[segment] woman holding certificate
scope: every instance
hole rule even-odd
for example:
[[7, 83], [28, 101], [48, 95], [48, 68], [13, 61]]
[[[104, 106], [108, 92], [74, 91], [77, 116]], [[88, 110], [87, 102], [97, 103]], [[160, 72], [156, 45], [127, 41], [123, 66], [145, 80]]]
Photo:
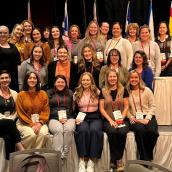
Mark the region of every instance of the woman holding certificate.
[[126, 118], [126, 116], [128, 112], [129, 105], [128, 98], [129, 96], [127, 91], [122, 85], [119, 81], [119, 77], [117, 72], [115, 71], [117, 70], [109, 69], [106, 74], [105, 81], [105, 86], [106, 87], [102, 88], [102, 91], [100, 95], [100, 111], [105, 120], [104, 123], [104, 131], [107, 133], [110, 147], [111, 161], [111, 168], [117, 169], [117, 171], [123, 171], [124, 169], [122, 161], [122, 158], [125, 146], [127, 133], [129, 130], [129, 123]]
[[50, 111], [48, 97], [45, 91], [41, 90], [40, 91], [40, 86], [39, 79], [36, 73], [34, 72], [29, 72], [31, 73], [27, 73], [24, 80], [23, 89], [18, 95], [16, 101], [16, 108], [19, 120], [17, 122], [17, 127], [20, 132], [22, 139], [22, 141], [26, 149], [30, 149], [35, 148], [39, 149], [40, 148], [44, 148], [49, 138], [49, 134], [47, 125], [46, 124], [49, 118]]
[[75, 120], [73, 114], [73, 93], [69, 88], [68, 90], [66, 78], [62, 75], [57, 75], [55, 79], [54, 88], [48, 90], [49, 103], [50, 107], [50, 120], [48, 126], [50, 131], [53, 135], [53, 149], [54, 149], [61, 152], [61, 158], [67, 158], [67, 157], [72, 140], [73, 134], [75, 130]]
[[155, 106], [154, 97], [152, 92], [149, 88], [144, 86], [140, 77], [139, 73], [135, 70], [134, 70], [130, 72], [129, 77], [128, 89], [129, 91], [129, 111], [128, 115], [131, 125], [131, 130], [135, 133], [135, 137], [138, 149], [140, 155], [140, 159], [149, 161], [154, 159], [153, 158], [153, 150], [157, 140], [158, 136], [158, 127], [157, 122], [155, 116]]
[[[99, 97], [99, 91], [95, 84], [94, 80], [90, 72], [84, 72], [80, 77], [78, 86], [74, 94], [74, 99], [75, 103], [78, 108], [78, 115], [76, 118], [76, 133], [75, 138], [78, 155], [80, 159], [79, 164], [79, 172], [94, 172], [94, 161], [92, 161], [101, 157], [101, 156], [103, 145], [103, 141], [102, 122], [101, 117], [98, 109]], [[86, 166], [87, 163], [87, 168]]]

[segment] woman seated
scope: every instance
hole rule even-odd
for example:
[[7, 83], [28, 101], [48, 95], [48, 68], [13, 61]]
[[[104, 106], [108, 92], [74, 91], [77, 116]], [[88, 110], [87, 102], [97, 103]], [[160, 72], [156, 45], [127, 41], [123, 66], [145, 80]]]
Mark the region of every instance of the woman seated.
[[61, 158], [67, 158], [68, 153], [71, 145], [72, 139], [75, 129], [75, 120], [73, 114], [73, 93], [69, 88], [68, 90], [66, 78], [62, 75], [57, 75], [55, 79], [54, 88], [48, 90], [49, 103], [50, 107], [50, 120], [48, 126], [50, 131], [53, 135], [53, 149], [54, 149], [61, 152]]
[[18, 150], [24, 150], [24, 148], [22, 144], [21, 143], [21, 139], [20, 134], [16, 127], [16, 125], [14, 121], [16, 118], [16, 114], [15, 103], [17, 95], [17, 92], [13, 90], [12, 91], [9, 87], [11, 80], [11, 78], [9, 73], [7, 70], [3, 70], [1, 71], [0, 72], [0, 137], [2, 137], [4, 139], [5, 143], [6, 159], [9, 159], [9, 155], [10, 153], [15, 151], [15, 146], [16, 146]]
[[107, 61], [107, 65], [105, 65], [101, 68], [99, 76], [99, 87], [102, 88], [105, 86], [105, 77], [108, 70], [108, 69], [112, 69], [116, 70], [117, 74], [118, 72], [120, 82], [121, 82], [123, 86], [126, 86], [128, 77], [128, 72], [127, 68], [123, 67], [121, 63], [121, 52], [120, 54], [119, 50], [115, 49], [111, 49], [108, 54]]
[[139, 73], [135, 70], [134, 70], [130, 72], [129, 77], [128, 89], [129, 91], [129, 111], [128, 115], [130, 122], [130, 129], [134, 132], [138, 150], [140, 155], [140, 159], [149, 161], [153, 160], [153, 150], [156, 143], [159, 135], [158, 132], [158, 127], [157, 122], [155, 116], [155, 103], [153, 94], [151, 90], [147, 87], [145, 87], [140, 78]]
[[135, 70], [140, 74], [140, 76], [144, 82], [146, 86], [150, 88], [152, 91], [153, 87], [153, 78], [154, 78], [152, 69], [151, 68], [150, 66], [149, 68], [147, 57], [144, 51], [140, 50], [139, 50], [135, 52], [134, 55], [132, 65], [132, 70], [136, 69]]
[[32, 72], [28, 72], [30, 73], [27, 73], [24, 79], [23, 90], [18, 94], [16, 102], [16, 107], [19, 120], [17, 122], [17, 127], [21, 133], [22, 141], [26, 149], [39, 148], [37, 149], [45, 147], [46, 144], [49, 138], [48, 128], [46, 124], [49, 118], [50, 111], [48, 97], [45, 91], [41, 90], [40, 91], [40, 86], [39, 79], [36, 73]]
[[[98, 103], [99, 91], [96, 86], [94, 80], [92, 76], [89, 72], [86, 72], [81, 75], [78, 85], [74, 94], [74, 99], [79, 112], [76, 119], [76, 133], [75, 138], [78, 155], [80, 160], [79, 163], [79, 172], [90, 172], [94, 172], [94, 161], [92, 160], [99, 159], [101, 156], [103, 145], [103, 141], [102, 122], [101, 117], [98, 108]], [[86, 160], [88, 160], [87, 163], [87, 169], [86, 166]]]
[[37, 45], [35, 46], [34, 46], [31, 52], [31, 54], [30, 58], [22, 62], [21, 67], [20, 65], [19, 76], [19, 89], [22, 90], [23, 86], [23, 82], [25, 77], [28, 72], [33, 72], [37, 73], [39, 80], [41, 88], [45, 90], [47, 89], [48, 76], [48, 72], [47, 65], [44, 60], [44, 56], [43, 49], [41, 46]]
[[107, 133], [110, 147], [111, 164], [111, 168], [114, 168], [118, 170], [116, 171], [123, 171], [124, 167], [122, 161], [123, 154], [126, 142], [126, 137], [127, 133], [129, 130], [129, 123], [126, 117], [128, 112], [129, 105], [128, 98], [129, 96], [127, 91], [122, 85], [119, 81], [119, 77], [117, 72], [114, 70], [110, 69], [107, 73], [106, 75], [105, 86], [102, 90], [100, 97], [100, 111], [105, 120], [104, 121], [104, 131]]

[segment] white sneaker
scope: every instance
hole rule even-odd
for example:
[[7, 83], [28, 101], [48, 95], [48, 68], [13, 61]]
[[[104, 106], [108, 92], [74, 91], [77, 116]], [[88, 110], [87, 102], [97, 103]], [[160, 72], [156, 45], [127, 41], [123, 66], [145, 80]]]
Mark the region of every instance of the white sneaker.
[[89, 159], [89, 160], [87, 164], [87, 172], [94, 172], [94, 162], [93, 161]]
[[79, 168], [78, 172], [86, 172], [85, 163], [85, 161], [80, 159], [79, 164]]

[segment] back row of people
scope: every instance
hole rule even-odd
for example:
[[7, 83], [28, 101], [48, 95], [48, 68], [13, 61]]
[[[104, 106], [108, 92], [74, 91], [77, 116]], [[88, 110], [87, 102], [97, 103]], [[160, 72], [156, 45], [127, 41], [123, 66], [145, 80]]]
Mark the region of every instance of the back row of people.
[[[85, 44], [89, 44], [93, 47], [95, 54], [97, 60], [100, 65], [100, 67], [107, 63], [107, 58], [108, 54], [111, 49], [118, 49], [121, 55], [121, 63], [125, 68], [130, 69], [133, 57], [133, 53], [138, 50], [142, 50], [146, 53], [149, 66], [151, 67], [153, 72], [154, 76], [159, 76], [160, 74], [166, 76], [170, 76], [171, 62], [171, 39], [168, 34], [168, 28], [165, 22], [161, 22], [158, 29], [158, 35], [156, 41], [156, 43], [150, 39], [150, 28], [146, 25], [141, 26], [139, 32], [137, 30], [139, 29], [137, 25], [131, 24], [129, 25], [128, 30], [129, 35], [131, 35], [128, 40], [123, 38], [121, 34], [122, 32], [122, 28], [119, 22], [115, 22], [112, 26], [112, 39], [107, 40], [107, 35], [100, 34], [98, 23], [95, 21], [91, 21], [86, 31], [85, 38], [80, 41], [80, 36], [79, 27], [76, 25], [72, 25], [69, 34], [69, 38], [63, 37], [63, 39], [59, 28], [57, 26], [53, 26], [50, 31], [50, 36], [47, 42], [41, 42], [41, 32], [38, 28], [34, 28], [32, 23], [29, 21], [25, 21], [21, 24], [16, 24], [11, 34], [11, 36], [9, 39], [9, 31], [7, 27], [3, 26], [0, 27], [1, 32], [0, 37], [1, 46], [0, 49], [0, 54], [5, 58], [1, 58], [2, 64], [1, 62], [0, 68], [3, 69], [8, 68], [11, 72], [12, 78], [17, 78], [16, 70], [16, 66], [20, 64], [23, 60], [29, 59], [32, 55], [32, 51], [34, 46], [40, 46], [43, 48], [44, 60], [47, 65], [54, 61], [58, 60], [57, 53], [57, 49], [61, 46], [65, 44], [68, 48], [69, 52], [69, 57], [70, 61], [74, 61], [79, 63], [82, 59], [82, 55], [83, 48]], [[129, 41], [134, 33], [133, 29], [135, 29], [135, 41], [131, 45]], [[20, 54], [18, 54], [16, 50], [11, 44], [12, 43], [17, 47]], [[108, 27], [107, 23], [102, 23], [102, 34], [104, 26]], [[12, 82], [15, 86], [17, 90], [17, 83]], [[16, 56], [12, 58], [14, 59], [8, 58], [11, 56]], [[139, 39], [137, 39], [137, 34], [139, 34]], [[23, 34], [23, 29], [24, 31], [24, 37]]]
[[[9, 87], [11, 79], [8, 71], [1, 71], [0, 76], [0, 100], [1, 112], [0, 128], [3, 128], [0, 133], [1, 137], [5, 138], [6, 149], [8, 155], [12, 150], [7, 146], [16, 144], [20, 150], [45, 147], [49, 139], [49, 130], [53, 135], [53, 149], [60, 151], [62, 159], [66, 158], [69, 152], [73, 135], [74, 135], [79, 159], [79, 172], [94, 172], [94, 168], [95, 160], [101, 158], [103, 146], [103, 131], [107, 132], [110, 147], [111, 167], [115, 168], [119, 171], [123, 170], [122, 158], [126, 141], [126, 135], [130, 128], [135, 134], [138, 150], [140, 155], [140, 159], [149, 160], [153, 160], [153, 149], [156, 143], [158, 136], [158, 130], [155, 115], [155, 105], [153, 93], [149, 88], [145, 86], [140, 77], [140, 75], [136, 70], [132, 70], [129, 74], [129, 78], [126, 89], [120, 82], [118, 73], [113, 69], [109, 69], [106, 74], [105, 79], [105, 85], [102, 89], [98, 89], [90, 72], [85, 72], [81, 74], [78, 84], [74, 93], [68, 88], [68, 82], [64, 75], [57, 75], [55, 78], [54, 86], [46, 92], [40, 89], [39, 78], [35, 72], [28, 72], [24, 78], [23, 91], [19, 92], [16, 99], [13, 98], [14, 92]], [[10, 117], [17, 111], [18, 118], [16, 123], [17, 127]], [[9, 123], [14, 123], [10, 127]]]

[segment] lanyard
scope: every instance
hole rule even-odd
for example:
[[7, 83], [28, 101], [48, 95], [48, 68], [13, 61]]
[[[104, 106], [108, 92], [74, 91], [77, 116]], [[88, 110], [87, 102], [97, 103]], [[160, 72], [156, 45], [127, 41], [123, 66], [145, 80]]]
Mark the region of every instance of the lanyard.
[[[143, 112], [141, 99], [140, 88], [139, 90], [139, 94], [140, 106], [142, 112]], [[136, 104], [133, 96], [132, 92], [131, 90], [131, 94], [134, 105], [135, 111], [137, 112]]]
[[[106, 55], [107, 57], [108, 55], [108, 51], [112, 43], [113, 39], [111, 39], [111, 41], [108, 46], [105, 53]], [[118, 44], [121, 39], [120, 37], [116, 43], [113, 48], [115, 48]]]
[[[60, 106], [60, 96], [57, 95], [57, 104], [59, 108]], [[64, 94], [63, 99], [63, 104], [65, 108], [66, 106], [66, 96]]]
[[[118, 94], [117, 101], [117, 105], [119, 111], [120, 109], [120, 98]], [[116, 110], [115, 109], [115, 101], [112, 101], [112, 111]]]
[[[149, 49], [148, 60], [150, 60], [150, 42], [149, 45]], [[144, 47], [142, 42], [141, 41], [141, 46], [144, 52], [147, 53], [144, 51]]]
[[37, 70], [34, 64], [34, 70], [37, 74], [40, 82], [41, 75], [40, 77], [41, 69], [40, 65], [39, 65]]

